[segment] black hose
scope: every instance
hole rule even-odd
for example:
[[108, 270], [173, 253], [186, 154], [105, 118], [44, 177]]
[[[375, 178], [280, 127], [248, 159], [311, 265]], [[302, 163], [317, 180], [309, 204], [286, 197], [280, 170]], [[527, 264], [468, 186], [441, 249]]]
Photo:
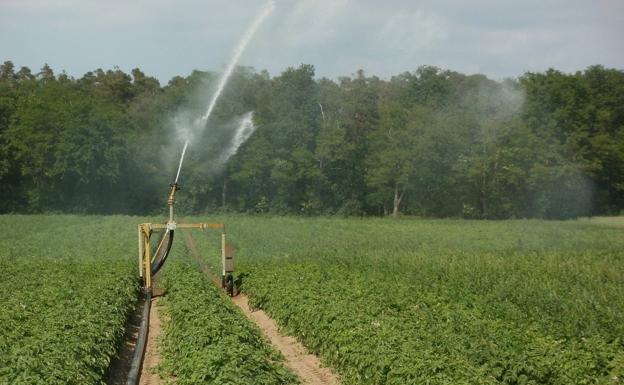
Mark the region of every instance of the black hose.
[[150, 288], [146, 294], [138, 338], [135, 348], [130, 369], [126, 385], [137, 385], [139, 376], [147, 339], [149, 326], [149, 319], [152, 295], [152, 291]]
[[163, 265], [167, 258], [169, 254], [170, 250], [172, 246], [174, 235], [174, 230], [169, 230], [165, 233], [164, 237], [169, 237], [164, 241], [167, 242], [164, 252], [162, 250], [161, 252], [162, 246], [156, 251], [160, 254], [157, 255], [151, 270], [151, 275], [153, 278]]

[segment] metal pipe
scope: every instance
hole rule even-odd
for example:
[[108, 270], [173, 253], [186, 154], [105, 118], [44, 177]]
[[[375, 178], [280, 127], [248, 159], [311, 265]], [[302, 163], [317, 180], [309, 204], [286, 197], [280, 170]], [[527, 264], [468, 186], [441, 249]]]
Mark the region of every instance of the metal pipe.
[[173, 223], [174, 221], [174, 212], [173, 207], [175, 203], [176, 196], [176, 192], [180, 189], [177, 183], [172, 183], [171, 186], [170, 184], [171, 188], [169, 195], [167, 205], [168, 203], [169, 209], [169, 223]]
[[225, 232], [222, 232], [221, 239], [221, 245], [222, 253], [221, 251], [222, 263], [222, 276], [224, 277], [226, 273], [225, 267], [226, 261], [226, 236]]
[[151, 278], [152, 274], [151, 272], [152, 268], [151, 265], [150, 244], [149, 237], [146, 237], [145, 252], [145, 259], [144, 263], [145, 269], [145, 288], [149, 291], [151, 291], [152, 286], [151, 285]]

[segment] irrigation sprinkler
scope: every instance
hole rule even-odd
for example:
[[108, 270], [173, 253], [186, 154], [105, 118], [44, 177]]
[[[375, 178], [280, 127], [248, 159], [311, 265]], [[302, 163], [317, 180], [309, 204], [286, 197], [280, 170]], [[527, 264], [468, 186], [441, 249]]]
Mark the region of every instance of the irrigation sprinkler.
[[149, 317], [153, 292], [153, 278], [163, 266], [171, 250], [175, 232], [179, 229], [197, 229], [202, 231], [209, 230], [220, 230], [221, 255], [223, 267], [222, 272], [222, 287], [230, 296], [234, 296], [233, 261], [233, 247], [226, 242], [225, 224], [220, 223], [176, 223], [174, 208], [177, 193], [180, 189], [177, 180], [186, 148], [185, 146], [175, 182], [171, 184], [167, 201], [169, 215], [166, 223], [143, 223], [138, 225], [138, 255], [139, 275], [143, 279], [145, 295], [145, 300], [142, 319], [126, 385], [137, 385], [139, 377], [141, 364], [145, 350], [149, 325]]
[[[221, 223], [202, 223], [188, 224], [175, 222], [174, 207], [176, 200], [176, 195], [179, 190], [178, 180], [189, 141], [187, 136], [182, 152], [175, 180], [170, 186], [167, 202], [169, 210], [168, 220], [164, 223], [143, 223], [138, 225], [138, 259], [139, 275], [143, 279], [145, 294], [145, 301], [139, 334], [126, 384], [131, 385], [136, 385], [139, 377], [139, 372], [147, 338], [147, 331], [149, 327], [149, 316], [153, 291], [153, 278], [163, 266], [170, 252], [174, 237], [174, 233], [179, 229], [198, 229], [202, 231], [212, 229], [221, 231], [222, 287], [231, 297], [235, 293], [234, 282], [233, 248], [226, 243], [226, 236], [225, 225]], [[211, 99], [205, 114], [194, 123], [196, 127], [205, 127], [219, 97], [245, 48], [265, 18], [273, 11], [275, 3], [271, 0], [267, 4], [256, 18], [239, 43], [232, 58], [225, 71], [219, 80], [217, 89]], [[248, 137], [254, 130], [250, 112], [245, 118], [236, 132], [234, 143], [224, 154], [222, 161], [225, 162]]]
[[[233, 266], [233, 255], [232, 248], [226, 245], [225, 224], [211, 223], [182, 224], [175, 221], [174, 212], [177, 191], [179, 191], [178, 180], [187, 148], [189, 144], [189, 137], [186, 136], [175, 180], [171, 185], [167, 203], [169, 208], [169, 219], [163, 224], [145, 223], [138, 225], [139, 273], [143, 279], [146, 293], [151, 293], [152, 287], [152, 279], [162, 267], [166, 260], [172, 245], [175, 232], [179, 229], [214, 229], [221, 230], [222, 278], [222, 286], [232, 296], [234, 291]], [[246, 47], [265, 19], [271, 14], [275, 7], [274, 1], [270, 0], [261, 10], [245, 33], [234, 51], [233, 55], [224, 72], [218, 80], [217, 88], [209, 102], [205, 113], [195, 121], [194, 127], [205, 127], [213, 111], [220, 96]], [[235, 134], [234, 141], [224, 154], [223, 163], [230, 156], [234, 154], [238, 148], [253, 132], [252, 114], [248, 113], [243, 120]], [[157, 242], [152, 243], [152, 238], [158, 238]]]

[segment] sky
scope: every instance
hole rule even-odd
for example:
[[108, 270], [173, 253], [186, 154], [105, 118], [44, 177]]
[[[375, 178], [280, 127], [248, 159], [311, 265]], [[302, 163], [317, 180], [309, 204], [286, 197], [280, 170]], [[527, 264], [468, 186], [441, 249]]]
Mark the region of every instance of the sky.
[[[314, 65], [318, 77], [350, 76], [362, 68], [367, 74], [386, 78], [427, 64], [468, 74], [481, 73], [498, 80], [553, 68], [566, 72], [574, 72], [595, 64], [624, 70], [624, 0], [473, 0], [469, 1], [429, 0], [276, 0], [274, 13], [266, 20], [242, 56], [240, 64], [267, 70], [274, 75], [303, 63]], [[226, 66], [238, 41], [266, 1], [259, 0], [0, 0], [0, 61], [11, 60], [17, 67], [28, 66], [36, 73], [47, 62], [57, 73], [63, 70], [76, 78], [98, 68], [110, 69], [116, 66], [127, 72], [137, 67], [165, 84], [175, 75], [187, 76], [194, 69], [220, 71]]]

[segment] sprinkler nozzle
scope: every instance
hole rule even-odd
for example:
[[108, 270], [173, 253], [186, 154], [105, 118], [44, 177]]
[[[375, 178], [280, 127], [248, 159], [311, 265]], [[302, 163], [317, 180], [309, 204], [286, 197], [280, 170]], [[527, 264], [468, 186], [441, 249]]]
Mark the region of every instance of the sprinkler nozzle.
[[168, 199], [168, 205], [172, 205], [176, 202], [175, 201], [176, 192], [180, 190], [180, 188], [178, 184], [177, 183], [174, 183], [170, 184], [171, 189], [170, 192]]
[[174, 222], [174, 218], [173, 207], [175, 203], [175, 199], [176, 193], [180, 188], [177, 183], [173, 182], [175, 183], [170, 184], [171, 189], [170, 192], [167, 203], [169, 207], [169, 223], [173, 223]]

